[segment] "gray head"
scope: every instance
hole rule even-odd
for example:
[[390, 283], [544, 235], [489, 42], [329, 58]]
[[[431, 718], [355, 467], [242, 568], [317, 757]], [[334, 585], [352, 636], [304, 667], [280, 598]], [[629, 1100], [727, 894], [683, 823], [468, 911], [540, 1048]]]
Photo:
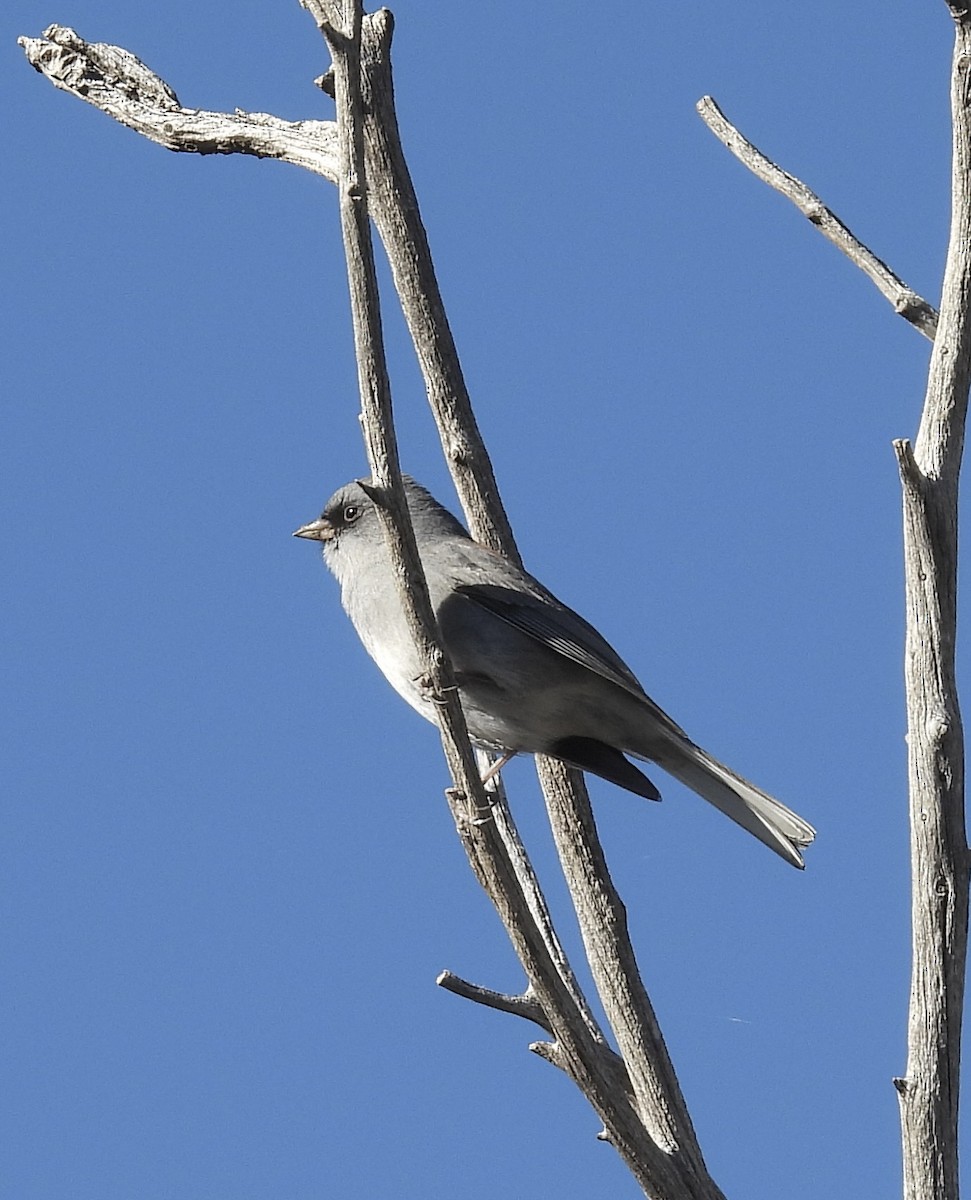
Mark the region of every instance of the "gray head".
[[[349, 551], [366, 548], [369, 553], [378, 552], [384, 545], [384, 537], [374, 503], [357, 481], [352, 481], [337, 490], [326, 503], [320, 517], [295, 531], [294, 536], [317, 540], [322, 543], [325, 560], [335, 574], [341, 577], [341, 558]], [[403, 476], [403, 482], [408, 506], [419, 542], [436, 537], [469, 537], [463, 526], [420, 485], [409, 476]]]

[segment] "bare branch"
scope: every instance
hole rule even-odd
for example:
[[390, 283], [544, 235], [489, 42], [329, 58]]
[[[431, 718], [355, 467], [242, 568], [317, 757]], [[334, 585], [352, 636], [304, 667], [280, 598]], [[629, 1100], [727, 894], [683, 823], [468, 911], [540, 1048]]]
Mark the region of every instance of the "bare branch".
[[338, 0], [300, 0], [301, 5], [309, 12], [316, 22], [318, 28], [332, 48], [335, 44], [346, 48], [346, 38], [345, 29], [351, 26], [353, 19], [353, 11], [348, 12]]
[[385, 247], [397, 291], [422, 372], [446, 458], [473, 537], [521, 565], [521, 559], [507, 514], [503, 507], [490, 458], [476, 421], [438, 283], [418, 203], [401, 144], [395, 108], [390, 53], [394, 19], [387, 9], [367, 16], [362, 34], [364, 59], [365, 139], [372, 214]]
[[914, 448], [904, 439], [895, 443], [903, 491], [907, 634], [905, 664], [908, 717], [908, 751], [913, 891], [912, 912], [913, 957], [906, 1075], [895, 1081], [901, 1113], [905, 1200], [957, 1200], [959, 1071], [968, 928], [968, 854], [964, 808], [964, 746], [955, 667], [957, 609], [958, 491], [971, 372], [971, 12], [966, 3], [948, 3], [956, 22], [951, 88], [953, 137], [951, 225], [938, 330], [932, 353], [924, 407]]
[[576, 911], [588, 960], [610, 1024], [628, 1070], [641, 1115], [655, 1140], [680, 1163], [683, 1170], [713, 1186], [708, 1176], [690, 1116], [652, 1006], [641, 978], [627, 928], [626, 911], [610, 877], [582, 774], [552, 759], [537, 760], [558, 852]]
[[873, 254], [805, 184], [776, 165], [743, 136], [726, 118], [712, 97], [706, 96], [697, 103], [697, 111], [711, 131], [756, 176], [790, 200], [820, 232], [865, 273], [898, 313], [928, 338], [934, 340], [938, 317], [935, 308], [910, 288], [883, 262]]
[[[531, 988], [519, 996], [501, 993], [467, 981], [449, 971], [442, 971], [435, 981], [438, 985], [457, 995], [488, 1007], [527, 1019], [537, 1024], [549, 1033], [553, 1032], [548, 1021]], [[615, 1081], [615, 1085], [632, 1100], [629, 1078], [623, 1059], [604, 1043], [601, 1047], [601, 1053]], [[569, 1074], [568, 1063], [558, 1043], [537, 1042], [530, 1044], [529, 1049]]]
[[[538, 1041], [529, 1044], [528, 1050], [568, 1074], [568, 1065], [560, 1045], [556, 1042]], [[630, 1096], [629, 1080], [622, 1059], [609, 1049], [607, 1053], [612, 1056], [610, 1062], [618, 1090], [626, 1092]], [[609, 1130], [606, 1126], [597, 1134], [599, 1140], [614, 1143]], [[681, 1192], [675, 1192], [671, 1200], [680, 1200]]]
[[528, 1049], [533, 1053], [562, 1070], [565, 1070], [565, 1066], [562, 1052], [560, 1047], [556, 1043], [546, 1042], [534, 1042], [529, 1045]]
[[336, 123], [316, 120], [289, 122], [268, 114], [237, 111], [231, 114], [182, 107], [173, 89], [126, 49], [102, 43], [87, 43], [68, 27], [50, 25], [41, 38], [18, 38], [30, 64], [56, 87], [100, 109], [115, 120], [170, 150], [202, 154], [243, 154], [289, 162], [336, 182], [338, 175]]
[[456, 786], [485, 814], [490, 808], [478, 775], [451, 669], [434, 617], [403, 490], [391, 408], [391, 394], [384, 352], [378, 290], [365, 189], [360, 84], [360, 46], [361, 6], [358, 0], [350, 5], [345, 26], [336, 33], [324, 24], [334, 59], [340, 170], [339, 181], [339, 205], [347, 268], [365, 441], [372, 473], [372, 484], [362, 483], [375, 504], [385, 530], [401, 601], [430, 693], [437, 706], [444, 747]]
[[537, 1024], [549, 1033], [553, 1032], [543, 1010], [530, 989], [520, 995], [509, 995], [467, 981], [447, 970], [440, 973], [436, 980], [437, 985], [457, 995], [488, 1007], [527, 1019]]
[[[507, 802], [501, 779], [497, 778], [490, 782], [489, 793], [493, 805], [492, 816], [513, 870], [520, 884], [529, 919], [546, 946], [548, 953], [572, 999], [578, 1013], [586, 1024], [595, 1042], [606, 1049], [607, 1045], [605, 1037], [585, 998], [557, 934], [542, 890], [518, 831]], [[487, 756], [479, 750], [476, 763], [483, 772]]]
[[[366, 117], [365, 126], [369, 186], [375, 220], [384, 241], [446, 454], [473, 536], [519, 562], [520, 558], [498, 494], [488, 454], [477, 429], [438, 288], [427, 240], [401, 146], [394, 110], [390, 59], [391, 15], [383, 11], [366, 19], [364, 32]], [[686, 1107], [640, 978], [626, 931], [626, 918], [601, 854], [593, 853], [595, 864], [583, 874], [563, 864], [571, 888], [585, 889], [586, 897], [574, 900], [586, 944], [597, 944], [601, 952], [591, 963], [597, 985], [632, 1079], [640, 1116], [679, 1173], [681, 1191], [690, 1194], [721, 1196], [706, 1172]], [[590, 811], [582, 776], [555, 763], [537, 760], [558, 847], [577, 842], [595, 828], [580, 815]], [[644, 1062], [643, 1052], [660, 1048], [664, 1062], [658, 1067]], [[615, 937], [599, 938], [594, 926], [606, 920]], [[633, 983], [624, 975], [633, 966]]]
[[[402, 603], [438, 704], [444, 748], [457, 786], [448, 793], [454, 818], [472, 863], [509, 930], [542, 1011], [548, 1014], [548, 1026], [563, 1048], [567, 1071], [612, 1114], [612, 1127], [621, 1127], [621, 1140], [633, 1147], [642, 1141], [640, 1126], [628, 1104], [626, 1116], [612, 1093], [608, 1073], [601, 1064], [596, 1035], [591, 1031], [551, 956], [548, 941], [537, 930], [522, 889], [522, 882], [495, 821], [471, 752], [463, 715], [429, 599], [401, 486], [391, 411], [390, 390], [384, 365], [376, 281], [371, 251], [365, 186], [360, 90], [360, 8], [357, 4], [338, 40], [331, 40], [341, 153], [340, 198], [361, 386], [363, 423], [372, 472], [381, 485], [367, 489], [374, 500], [382, 500], [392, 518], [386, 525], [401, 590]], [[653, 1179], [656, 1172], [646, 1165], [644, 1179]]]
[[[614, 1142], [643, 1186], [653, 1195], [712, 1197], [713, 1192], [694, 1186], [686, 1193], [680, 1165], [645, 1137], [643, 1128], [627, 1097], [616, 1085], [616, 1068], [603, 1061], [602, 1045], [590, 1030], [569, 989], [524, 909], [521, 885], [495, 821], [488, 819], [489, 811], [480, 779], [474, 772], [462, 712], [432, 614], [403, 497], [391, 416], [390, 393], [384, 366], [377, 296], [367, 217], [360, 96], [360, 7], [356, 4], [338, 39], [331, 41], [341, 157], [340, 204], [347, 259], [366, 439], [373, 474], [378, 485], [368, 490], [376, 500], [381, 496], [392, 518], [385, 523], [394, 562], [401, 560], [398, 574], [405, 611], [423, 663], [439, 701], [443, 742], [457, 786], [451, 793], [453, 816], [470, 858], [512, 936], [533, 990], [562, 1052], [564, 1067], [599, 1112]], [[473, 797], [474, 813], [469, 810], [464, 797]]]

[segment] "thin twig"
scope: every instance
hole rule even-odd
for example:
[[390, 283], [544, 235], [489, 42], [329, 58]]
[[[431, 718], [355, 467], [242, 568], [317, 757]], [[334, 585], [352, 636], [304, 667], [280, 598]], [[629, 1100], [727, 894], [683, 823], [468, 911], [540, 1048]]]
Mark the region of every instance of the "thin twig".
[[726, 118], [712, 97], [706, 95], [697, 104], [697, 111], [711, 131], [743, 164], [759, 178], [790, 200], [818, 230], [866, 274], [899, 314], [929, 339], [934, 340], [938, 317], [935, 308], [909, 287], [881, 260], [868, 249], [830, 209], [802, 182], [775, 164], [742, 135]]
[[510, 522], [504, 509], [488, 452], [478, 427], [438, 284], [418, 202], [402, 148], [395, 107], [390, 51], [394, 25], [391, 13], [384, 9], [367, 16], [363, 31], [365, 117], [364, 128], [372, 214], [386, 250], [395, 286], [416, 352], [447, 463], [473, 536], [521, 566], [521, 560]]
[[530, 990], [517, 996], [503, 993], [470, 982], [447, 970], [441, 972], [435, 981], [437, 985], [457, 995], [488, 1007], [524, 1018], [537, 1024], [547, 1032], [552, 1034], [552, 1028], [542, 1008]]

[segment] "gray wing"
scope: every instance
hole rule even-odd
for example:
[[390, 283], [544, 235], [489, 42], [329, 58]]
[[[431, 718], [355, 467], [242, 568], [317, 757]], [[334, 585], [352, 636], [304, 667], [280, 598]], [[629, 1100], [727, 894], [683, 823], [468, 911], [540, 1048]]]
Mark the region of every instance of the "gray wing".
[[446, 547], [447, 575], [451, 590], [549, 649], [618, 686], [643, 704], [660, 725], [676, 738], [686, 738], [686, 734], [645, 692], [632, 671], [596, 629], [552, 594], [539, 581], [492, 550], [463, 539], [450, 541]]
[[551, 649], [642, 699], [645, 694], [635, 676], [597, 631], [577, 614], [550, 598], [540, 598], [525, 592], [495, 585], [458, 585], [456, 592]]

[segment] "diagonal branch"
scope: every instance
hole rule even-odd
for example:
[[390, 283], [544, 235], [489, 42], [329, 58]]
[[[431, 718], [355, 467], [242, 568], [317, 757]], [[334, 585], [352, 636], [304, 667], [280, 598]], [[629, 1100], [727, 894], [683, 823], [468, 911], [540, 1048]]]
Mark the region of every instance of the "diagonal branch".
[[329, 44], [333, 55], [341, 166], [339, 190], [365, 433], [375, 485], [367, 490], [387, 507], [385, 526], [405, 613], [425, 672], [438, 704], [442, 739], [456, 785], [449, 796], [456, 823], [471, 860], [511, 932], [535, 994], [555, 1036], [564, 1067], [596, 1107], [617, 1146], [644, 1187], [654, 1195], [672, 1195], [679, 1180], [667, 1157], [643, 1137], [642, 1126], [626, 1095], [618, 1092], [599, 1045], [572, 999], [543, 942], [520, 932], [524, 926], [532, 934], [532, 922], [523, 921], [519, 883], [477, 774], [447, 656], [438, 633], [403, 496], [391, 412], [390, 390], [383, 355], [377, 286], [370, 240], [361, 120], [360, 59], [361, 8], [358, 2], [342, 18], [331, 5], [306, 0]]
[[288, 162], [312, 171], [336, 184], [338, 178], [337, 129], [335, 122], [314, 120], [290, 122], [271, 115], [237, 110], [232, 114], [182, 107], [173, 89], [129, 51], [106, 43], [87, 43], [71, 28], [51, 24], [40, 38], [20, 37], [18, 41], [31, 65], [57, 88], [100, 109], [120, 123], [170, 150], [206, 155], [238, 153]]
[[[478, 431], [443, 307], [416, 196], [407, 169], [394, 110], [390, 49], [393, 26], [389, 12], [369, 15], [364, 30], [365, 135], [374, 218], [383, 238], [405, 316], [414, 342], [446, 456], [473, 535], [519, 563], [520, 557], [498, 494], [489, 457]], [[632, 1081], [641, 1116], [657, 1143], [673, 1155], [699, 1188], [715, 1189], [706, 1171], [688, 1111], [639, 973], [627, 931], [626, 916], [609, 876], [581, 775], [551, 761], [537, 760], [554, 834], [587, 949], [597, 948], [590, 960], [597, 988]], [[587, 838], [590, 854], [567, 860], [562, 853]]]
[[447, 461], [473, 537], [522, 565], [509, 519], [503, 506], [488, 452], [478, 427], [438, 284], [418, 201], [402, 148], [396, 115], [390, 53], [394, 24], [389, 10], [380, 10], [366, 17], [363, 32], [363, 85], [365, 100], [365, 142], [372, 213], [386, 250], [395, 285], [423, 375], [427, 393]]
[[558, 853], [577, 914], [587, 958], [641, 1108], [642, 1115], [654, 1139], [681, 1164], [684, 1171], [699, 1180], [709, 1178], [683, 1095], [647, 991], [644, 986], [628, 932], [626, 911], [610, 876], [582, 773], [552, 759], [538, 759], [538, 767]]
[[[492, 816], [512, 867], [520, 882], [530, 921], [535, 927], [572, 998], [573, 1003], [589, 1029], [595, 1042], [608, 1053], [612, 1053], [582, 991], [555, 929], [546, 900], [511, 813], [501, 779], [497, 777], [489, 783], [489, 793], [492, 804]], [[483, 774], [489, 764], [489, 758], [485, 752], [477, 751], [477, 763]]]
[[449, 971], [442, 971], [435, 981], [439, 986], [454, 994], [491, 1008], [524, 1018], [537, 1024], [548, 1033], [552, 1033], [552, 1029], [543, 1009], [530, 990], [520, 995], [512, 995], [496, 991], [470, 982]]
[[822, 234], [863, 271], [890, 302], [895, 311], [932, 341], [937, 325], [937, 313], [933, 306], [910, 288], [881, 260], [868, 249], [805, 184], [776, 165], [743, 136], [726, 118], [712, 97], [706, 96], [697, 103], [697, 111], [711, 131], [736, 157], [758, 177], [790, 200]]

